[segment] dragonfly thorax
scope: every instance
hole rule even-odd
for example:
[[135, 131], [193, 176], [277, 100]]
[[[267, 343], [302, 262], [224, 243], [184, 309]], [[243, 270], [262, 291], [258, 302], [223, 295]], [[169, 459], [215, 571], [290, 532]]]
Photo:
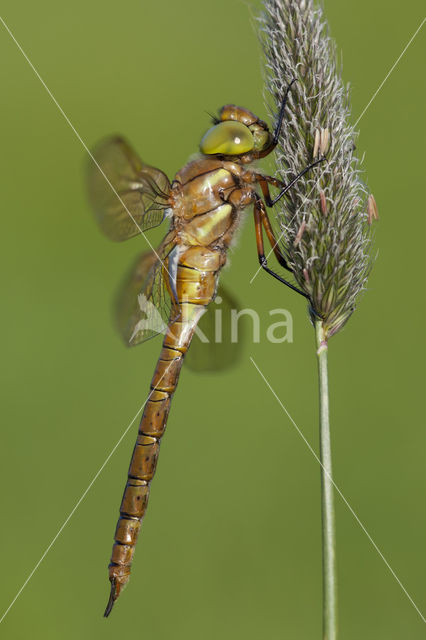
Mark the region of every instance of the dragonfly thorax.
[[173, 213], [174, 226], [178, 234], [181, 243], [188, 246], [197, 245], [208, 247], [217, 247], [224, 250], [228, 247], [239, 224], [241, 211], [252, 202], [254, 192], [252, 184], [245, 184], [245, 178], [251, 174], [241, 163], [215, 157], [203, 156], [190, 162], [178, 172], [172, 185]]

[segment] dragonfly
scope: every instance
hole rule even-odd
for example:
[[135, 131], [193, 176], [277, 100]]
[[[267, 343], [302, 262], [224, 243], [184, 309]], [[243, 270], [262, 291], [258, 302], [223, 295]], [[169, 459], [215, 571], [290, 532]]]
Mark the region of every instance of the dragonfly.
[[[99, 227], [111, 240], [120, 241], [142, 234], [168, 220], [168, 229], [158, 248], [141, 254], [119, 292], [117, 303], [118, 327], [127, 345], [133, 346], [161, 333], [165, 335], [141, 419], [120, 508], [109, 569], [110, 593], [104, 616], [108, 617], [124, 586], [128, 583], [137, 539], [147, 507], [151, 482], [155, 474], [161, 439], [164, 433], [173, 395], [177, 387], [180, 371], [200, 319], [217, 294], [220, 273], [226, 262], [228, 250], [249, 205], [253, 205], [258, 261], [265, 271], [309, 300], [308, 295], [270, 268], [264, 250], [264, 232], [279, 264], [291, 271], [275, 237], [266, 207], [271, 207], [283, 197], [294, 184], [323, 159], [319, 159], [303, 169], [288, 184], [260, 172], [253, 163], [271, 153], [278, 143], [288, 96], [292, 83], [290, 83], [282, 100], [274, 132], [270, 131], [267, 124], [248, 109], [231, 104], [223, 106], [200, 142], [198, 155], [184, 166], [170, 182], [164, 172], [143, 162], [123, 137], [115, 136], [102, 140], [94, 150], [88, 176], [89, 199]], [[269, 186], [280, 189], [273, 198]]]

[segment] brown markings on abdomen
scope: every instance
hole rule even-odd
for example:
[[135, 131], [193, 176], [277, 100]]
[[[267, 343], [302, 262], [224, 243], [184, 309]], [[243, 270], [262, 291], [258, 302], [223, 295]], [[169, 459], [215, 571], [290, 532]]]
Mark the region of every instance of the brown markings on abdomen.
[[128, 477], [120, 508], [120, 514], [114, 538], [114, 542], [109, 570], [111, 585], [111, 597], [105, 614], [108, 614], [123, 587], [129, 580], [134, 551], [143, 518], [147, 508], [151, 481], [155, 473], [159, 452], [161, 438], [164, 434], [172, 396], [176, 389], [185, 353], [188, 349], [199, 319], [204, 311], [206, 306], [215, 296], [218, 272], [224, 261], [221, 252], [199, 247], [191, 247], [181, 255], [177, 269], [176, 286], [180, 315], [169, 324], [160, 355], [151, 383], [151, 391], [144, 408], [137, 439], [133, 452], [128, 473]]

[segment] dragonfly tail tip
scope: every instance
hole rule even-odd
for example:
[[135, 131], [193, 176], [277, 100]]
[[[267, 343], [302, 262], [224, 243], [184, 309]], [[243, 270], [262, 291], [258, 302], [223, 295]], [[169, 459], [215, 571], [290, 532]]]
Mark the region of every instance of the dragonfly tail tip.
[[104, 613], [104, 617], [107, 618], [110, 614], [112, 610], [115, 601], [118, 595], [116, 588], [116, 582], [115, 580], [111, 580], [111, 589], [108, 602]]

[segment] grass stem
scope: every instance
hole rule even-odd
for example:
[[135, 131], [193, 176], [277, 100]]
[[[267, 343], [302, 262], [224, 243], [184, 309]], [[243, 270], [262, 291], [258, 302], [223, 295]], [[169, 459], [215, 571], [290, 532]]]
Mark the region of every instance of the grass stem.
[[322, 524], [323, 574], [323, 640], [337, 640], [337, 585], [335, 517], [334, 510], [334, 489], [332, 480], [331, 444], [330, 433], [327, 354], [328, 346], [324, 336], [322, 320], [316, 320], [315, 325], [318, 364], [320, 417], [319, 425], [320, 433], [321, 484]]

